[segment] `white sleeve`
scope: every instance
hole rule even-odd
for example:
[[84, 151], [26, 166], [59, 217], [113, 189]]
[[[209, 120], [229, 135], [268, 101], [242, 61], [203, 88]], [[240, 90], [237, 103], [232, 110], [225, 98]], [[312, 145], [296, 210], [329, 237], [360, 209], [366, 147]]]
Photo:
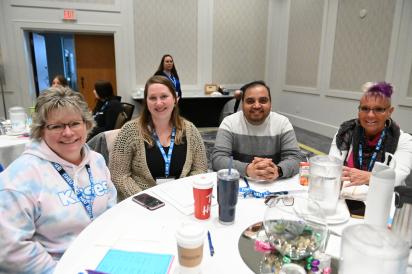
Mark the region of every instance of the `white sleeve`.
[[396, 179], [395, 180], [395, 186], [403, 184], [407, 176], [411, 173], [412, 167], [412, 136], [409, 134], [401, 131], [401, 133], [398, 144], [397, 148], [394, 154], [394, 157], [396, 161], [395, 166]]

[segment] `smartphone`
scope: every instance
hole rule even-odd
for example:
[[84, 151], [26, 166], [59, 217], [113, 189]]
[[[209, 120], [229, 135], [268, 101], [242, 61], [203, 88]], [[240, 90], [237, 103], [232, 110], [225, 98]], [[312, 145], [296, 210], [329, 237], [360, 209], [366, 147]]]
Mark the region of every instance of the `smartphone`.
[[135, 202], [150, 210], [154, 210], [159, 208], [165, 205], [162, 201], [146, 193], [143, 193], [136, 195], [131, 199]]
[[363, 219], [365, 214], [365, 203], [362, 201], [347, 199], [345, 199], [345, 202], [347, 206], [350, 213], [350, 215], [352, 218], [356, 218]]

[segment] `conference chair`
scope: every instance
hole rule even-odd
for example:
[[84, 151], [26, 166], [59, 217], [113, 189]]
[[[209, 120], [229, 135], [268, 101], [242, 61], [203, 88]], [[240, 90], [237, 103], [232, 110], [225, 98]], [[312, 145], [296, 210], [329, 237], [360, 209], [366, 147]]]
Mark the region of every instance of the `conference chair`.
[[123, 111], [119, 113], [115, 124], [114, 129], [119, 129], [128, 121], [129, 121], [127, 114]]
[[126, 122], [131, 120], [131, 118], [132, 118], [135, 106], [133, 104], [122, 102], [121, 104], [123, 108], [123, 110], [127, 117], [127, 121]]
[[116, 121], [114, 129], [119, 129], [127, 122], [131, 120], [133, 115], [134, 109], [135, 106], [132, 104], [121, 102], [121, 103], [123, 110], [118, 116]]
[[120, 131], [120, 129], [116, 129], [114, 130], [113, 130], [102, 132], [98, 134], [89, 140], [87, 143], [91, 149], [101, 154], [102, 154], [106, 161], [106, 165], [109, 165], [110, 153], [111, 152], [114, 144], [114, 142], [117, 136]]

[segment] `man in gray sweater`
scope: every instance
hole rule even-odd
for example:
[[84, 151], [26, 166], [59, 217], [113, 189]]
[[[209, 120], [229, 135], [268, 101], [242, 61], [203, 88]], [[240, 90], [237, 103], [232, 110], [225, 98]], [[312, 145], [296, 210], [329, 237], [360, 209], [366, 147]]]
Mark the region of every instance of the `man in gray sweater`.
[[230, 160], [230, 156], [233, 156], [233, 167], [239, 171], [242, 176], [248, 176], [252, 178], [273, 181], [280, 177], [285, 178], [290, 177], [298, 173], [299, 169], [299, 162], [303, 160], [303, 156], [299, 149], [294, 131], [292, 126], [287, 117], [271, 111], [271, 97], [269, 87], [262, 81], [254, 81], [242, 87], [242, 105], [243, 111], [235, 113], [225, 118], [222, 122], [219, 128], [216, 139], [215, 146], [212, 156], [212, 162], [213, 170], [228, 168]]

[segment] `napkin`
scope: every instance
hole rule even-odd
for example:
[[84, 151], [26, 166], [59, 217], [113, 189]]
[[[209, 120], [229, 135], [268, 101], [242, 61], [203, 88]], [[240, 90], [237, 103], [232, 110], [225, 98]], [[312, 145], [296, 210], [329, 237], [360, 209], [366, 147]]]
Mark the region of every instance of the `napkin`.
[[362, 185], [345, 187], [351, 182], [347, 181], [345, 181], [344, 180], [343, 185], [341, 192], [341, 197], [344, 199], [349, 199], [365, 201], [366, 200], [369, 189], [369, 186], [367, 185]]

